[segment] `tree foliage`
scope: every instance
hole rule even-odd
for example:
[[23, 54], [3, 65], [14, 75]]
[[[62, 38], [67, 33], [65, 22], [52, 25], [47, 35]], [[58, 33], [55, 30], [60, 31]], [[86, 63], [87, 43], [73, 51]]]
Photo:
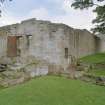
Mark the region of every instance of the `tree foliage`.
[[[2, 6], [4, 2], [9, 1], [13, 1], [11, 0], [0, 0], [0, 6], [1, 7]], [[0, 9], [0, 17], [2, 12], [2, 11], [0, 7]]]
[[[0, 0], [0, 3], [3, 3], [8, 0]], [[9, 0], [7, 1], [11, 1], [13, 0]]]
[[95, 33], [98, 33], [105, 34], [105, 0], [74, 0], [74, 1], [71, 6], [75, 8], [76, 9], [81, 9], [82, 10], [86, 8], [87, 9], [94, 6], [96, 8], [92, 11], [95, 12], [97, 14], [96, 19], [93, 20], [92, 23], [95, 24], [95, 28], [94, 28], [91, 30]]

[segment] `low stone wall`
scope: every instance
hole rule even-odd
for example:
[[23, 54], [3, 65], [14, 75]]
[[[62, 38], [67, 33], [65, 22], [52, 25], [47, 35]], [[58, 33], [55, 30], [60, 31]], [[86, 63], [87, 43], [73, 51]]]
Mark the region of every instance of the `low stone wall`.
[[59, 75], [63, 73], [64, 73], [64, 68], [60, 65], [53, 64], [49, 64], [48, 67], [48, 74], [52, 74]]
[[35, 76], [40, 76], [47, 75], [48, 73], [48, 63], [42, 60], [37, 60], [33, 58], [33, 59], [30, 60], [29, 58], [27, 62], [27, 58], [25, 63], [19, 62], [21, 63], [17, 63], [7, 64], [7, 66], [3, 72], [0, 72], [0, 85], [5, 86], [3, 87], [7, 87], [13, 85], [19, 84], [31, 79], [32, 78], [37, 77]]
[[91, 75], [84, 75], [79, 79], [85, 81], [85, 82], [89, 82], [97, 85], [104, 86], [105, 86], [105, 77], [100, 77], [102, 76], [98, 77]]
[[30, 76], [32, 78], [37, 76], [46, 75], [48, 74], [48, 65], [37, 65], [31, 64], [29, 65], [24, 68], [24, 72]]

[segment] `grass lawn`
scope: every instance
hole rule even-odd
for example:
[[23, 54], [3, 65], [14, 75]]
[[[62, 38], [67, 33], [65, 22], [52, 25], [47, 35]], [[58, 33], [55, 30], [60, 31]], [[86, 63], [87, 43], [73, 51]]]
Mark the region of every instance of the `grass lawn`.
[[105, 62], [105, 53], [96, 53], [98, 54], [91, 55], [81, 58], [80, 59], [81, 62], [89, 63], [90, 64], [101, 63]]
[[49, 76], [45, 76], [47, 77], [42, 77], [34, 79], [24, 84], [8, 88], [0, 90], [0, 105], [105, 105], [105, 87], [98, 86], [82, 82], [83, 81], [73, 80], [67, 79], [63, 77]]

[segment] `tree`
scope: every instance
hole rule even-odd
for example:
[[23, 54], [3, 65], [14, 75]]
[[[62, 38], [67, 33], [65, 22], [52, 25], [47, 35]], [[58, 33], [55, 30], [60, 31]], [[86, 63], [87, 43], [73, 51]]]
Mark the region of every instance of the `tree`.
[[87, 9], [94, 6], [96, 8], [92, 11], [95, 12], [97, 14], [96, 19], [93, 20], [92, 23], [95, 24], [95, 28], [94, 28], [91, 30], [95, 33], [98, 33], [105, 34], [105, 0], [74, 0], [74, 1], [71, 6], [75, 8], [73, 9], [79, 9], [84, 10], [82, 9]]
[[[0, 0], [0, 7], [1, 7], [4, 2], [9, 1], [13, 1], [11, 0]], [[2, 10], [0, 8], [0, 16], [1, 16]]]

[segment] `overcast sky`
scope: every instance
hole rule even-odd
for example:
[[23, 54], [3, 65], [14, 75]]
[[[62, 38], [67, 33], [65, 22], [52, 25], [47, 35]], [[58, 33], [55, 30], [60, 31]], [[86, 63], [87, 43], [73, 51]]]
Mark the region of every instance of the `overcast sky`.
[[2, 16], [0, 19], [0, 26], [7, 25], [7, 24], [11, 24], [19, 22], [22, 20], [31, 18], [35, 18], [43, 20], [50, 20], [50, 21], [59, 23], [63, 23], [75, 28], [86, 29], [87, 29], [89, 30], [92, 26], [91, 21], [95, 18], [95, 14], [93, 14], [91, 10], [84, 10], [82, 11], [78, 10], [74, 10], [74, 9], [70, 7], [72, 0], [69, 0], [71, 2], [68, 2], [68, 0], [18, 0], [13, 0], [11, 3], [7, 2], [1, 7], [2, 11], [3, 9]]

